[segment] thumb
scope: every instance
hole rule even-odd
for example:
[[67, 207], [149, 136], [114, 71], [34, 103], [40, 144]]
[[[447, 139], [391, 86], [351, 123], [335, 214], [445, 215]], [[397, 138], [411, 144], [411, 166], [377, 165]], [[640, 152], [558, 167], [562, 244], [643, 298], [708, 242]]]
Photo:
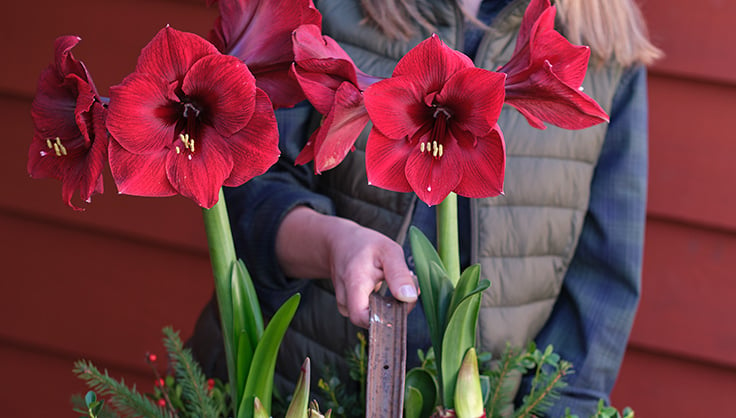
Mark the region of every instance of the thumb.
[[382, 264], [385, 278], [391, 293], [397, 300], [408, 303], [413, 303], [417, 301], [418, 293], [417, 283], [415, 275], [408, 269], [404, 260], [403, 254], [398, 257], [388, 257], [384, 259]]

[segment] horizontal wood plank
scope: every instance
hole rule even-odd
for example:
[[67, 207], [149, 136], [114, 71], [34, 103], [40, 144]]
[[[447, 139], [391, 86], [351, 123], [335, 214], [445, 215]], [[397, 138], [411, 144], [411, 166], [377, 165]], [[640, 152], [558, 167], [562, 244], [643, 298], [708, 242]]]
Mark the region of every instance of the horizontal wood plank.
[[643, 296], [631, 338], [631, 344], [665, 353], [699, 359], [736, 368], [736, 324], [732, 321], [736, 316], [736, 305], [732, 302], [736, 291], [734, 276], [736, 269], [736, 235], [719, 231], [706, 230], [669, 222], [650, 219], [647, 226], [643, 280]]
[[650, 352], [631, 349], [626, 354], [620, 375], [612, 395], [612, 404], [621, 409], [626, 406], [632, 407], [637, 417], [651, 418], [664, 417], [710, 417], [731, 416], [733, 396], [736, 391], [736, 381], [733, 370], [711, 365], [694, 362]]
[[650, 134], [650, 178], [648, 211], [652, 214], [713, 227], [736, 231], [736, 194], [732, 192], [732, 183], [736, 178], [736, 165], [733, 160], [736, 153], [736, 135], [730, 127], [736, 107], [736, 87], [696, 82], [667, 77], [651, 76], [650, 81]]
[[74, 50], [75, 56], [86, 64], [101, 94], [106, 95], [109, 86], [117, 84], [134, 69], [140, 51], [160, 29], [168, 24], [177, 29], [207, 36], [218, 13], [216, 7], [206, 8], [205, 1], [141, 0], [77, 0], [69, 2], [41, 0], [34, 2], [14, 2], [9, 13], [0, 14], [0, 36], [4, 41], [5, 62], [13, 65], [0, 65], [0, 90], [27, 97], [35, 94], [37, 79], [40, 73], [53, 60], [53, 43], [56, 37], [63, 35], [78, 35], [82, 40]]
[[736, 16], [736, 2], [728, 0], [705, 0], [697, 3], [697, 7], [693, 7], [693, 3], [686, 0], [640, 0], [653, 42], [664, 51], [665, 57], [654, 66], [655, 71], [684, 77], [716, 81], [736, 85], [736, 73], [732, 70], [736, 64], [736, 33], [733, 29], [733, 20]]
[[5, 241], [3, 279], [0, 283], [0, 316], [9, 319], [0, 323], [0, 338], [45, 349], [91, 356], [133, 369], [141, 366], [141, 355], [160, 344], [162, 327], [169, 325], [182, 332], [183, 339], [190, 335], [201, 309], [211, 296], [213, 286], [208, 258], [204, 256], [92, 234], [75, 229], [0, 216], [0, 230]]
[[[0, 367], [5, 381], [0, 396], [3, 417], [13, 418], [30, 417], [79, 418], [79, 414], [73, 412], [71, 397], [76, 394], [83, 395], [88, 389], [83, 382], [72, 373], [73, 363], [80, 358], [35, 350], [31, 347], [9, 345], [0, 340]], [[145, 372], [134, 372], [117, 368], [112, 365], [92, 360], [100, 370], [107, 369], [114, 379], [124, 379], [127, 384], [135, 384], [140, 393], [152, 392], [154, 378], [150, 369]], [[142, 354], [139, 359], [143, 359]]]

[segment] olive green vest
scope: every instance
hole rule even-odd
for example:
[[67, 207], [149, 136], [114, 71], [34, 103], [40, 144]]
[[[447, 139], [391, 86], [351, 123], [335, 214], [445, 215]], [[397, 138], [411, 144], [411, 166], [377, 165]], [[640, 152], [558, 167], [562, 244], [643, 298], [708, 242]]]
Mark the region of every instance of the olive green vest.
[[[507, 164], [503, 196], [473, 200], [471, 204], [472, 246], [472, 262], [481, 264], [482, 275], [492, 283], [483, 296], [479, 322], [478, 343], [481, 350], [498, 354], [508, 342], [516, 346], [526, 345], [539, 331], [549, 316], [577, 244], [588, 205], [590, 184], [607, 128], [605, 123], [580, 131], [572, 131], [550, 126], [544, 131], [530, 127], [523, 116], [513, 108], [505, 106], [499, 121], [507, 146]], [[307, 355], [312, 358], [314, 373], [319, 374], [322, 362], [345, 368], [344, 353], [355, 345], [358, 330], [337, 312], [334, 296], [326, 282], [312, 287], [303, 296], [302, 306], [285, 340], [279, 360], [279, 368], [289, 382], [295, 382], [301, 363]], [[364, 151], [369, 126], [356, 143], [356, 149], [337, 167], [322, 174], [320, 180], [324, 189], [335, 202], [337, 214], [379, 231], [397, 240], [403, 239], [412, 207], [413, 195], [382, 190], [366, 183]], [[323, 16], [324, 33], [338, 41], [364, 72], [385, 77], [390, 76], [397, 61], [412, 47], [431, 34], [425, 32], [408, 42], [388, 40], [373, 28], [360, 23], [362, 19], [358, 0], [319, 0], [318, 6]], [[514, 49], [519, 26], [528, 0], [517, 0], [505, 9], [482, 41], [476, 56], [476, 66], [492, 70], [507, 62]], [[619, 66], [590, 66], [583, 89], [608, 112], [621, 74]], [[441, 16], [437, 33], [446, 44], [454, 48], [463, 37], [462, 14], [447, 1], [428, 1], [422, 7]]]

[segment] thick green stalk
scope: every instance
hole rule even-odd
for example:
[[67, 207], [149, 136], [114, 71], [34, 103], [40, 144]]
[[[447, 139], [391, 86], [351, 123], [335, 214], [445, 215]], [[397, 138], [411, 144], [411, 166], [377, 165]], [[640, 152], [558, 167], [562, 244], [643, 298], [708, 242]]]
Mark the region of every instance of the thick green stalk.
[[240, 397], [235, 382], [236, 377], [235, 346], [236, 342], [233, 335], [233, 322], [231, 280], [233, 266], [237, 259], [223, 191], [220, 189], [218, 202], [210, 209], [203, 209], [203, 217], [209, 249], [216, 293], [222, 328], [228, 374], [232, 382], [230, 386], [235, 411], [238, 410]]
[[456, 286], [460, 276], [459, 244], [458, 225], [458, 216], [457, 195], [452, 192], [437, 206], [437, 240], [438, 252], [453, 285]]

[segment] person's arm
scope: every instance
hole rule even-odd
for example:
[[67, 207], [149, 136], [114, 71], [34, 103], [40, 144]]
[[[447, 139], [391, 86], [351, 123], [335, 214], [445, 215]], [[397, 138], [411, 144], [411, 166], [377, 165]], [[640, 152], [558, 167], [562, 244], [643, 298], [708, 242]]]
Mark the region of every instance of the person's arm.
[[[645, 67], [632, 69], [625, 73], [613, 102], [610, 124], [592, 182], [590, 204], [577, 249], [564, 280], [561, 293], [550, 318], [536, 339], [537, 345], [542, 348], [551, 343], [561, 358], [572, 362], [575, 372], [566, 378], [569, 385], [562, 392], [562, 396], [547, 416], [553, 417], [564, 416], [565, 407], [570, 407], [572, 413], [586, 418], [592, 415], [600, 398], [609, 401], [610, 393], [616, 380], [631, 330], [640, 295], [647, 188], [648, 152], [647, 92]], [[528, 388], [529, 378], [521, 389]]]
[[331, 200], [316, 191], [316, 179], [309, 166], [295, 166], [294, 162], [308, 135], [311, 106], [304, 103], [293, 108], [277, 111], [282, 155], [278, 163], [265, 174], [239, 187], [226, 190], [226, 199], [238, 255], [244, 260], [256, 286], [266, 313], [271, 314], [292, 294], [308, 285], [308, 279], [331, 278], [334, 284], [339, 311], [357, 325], [368, 327], [368, 297], [380, 281], [386, 279], [392, 293], [397, 299], [412, 303], [416, 301], [416, 288], [412, 274], [406, 266], [400, 246], [386, 236], [345, 219], [333, 216], [334, 211]]

